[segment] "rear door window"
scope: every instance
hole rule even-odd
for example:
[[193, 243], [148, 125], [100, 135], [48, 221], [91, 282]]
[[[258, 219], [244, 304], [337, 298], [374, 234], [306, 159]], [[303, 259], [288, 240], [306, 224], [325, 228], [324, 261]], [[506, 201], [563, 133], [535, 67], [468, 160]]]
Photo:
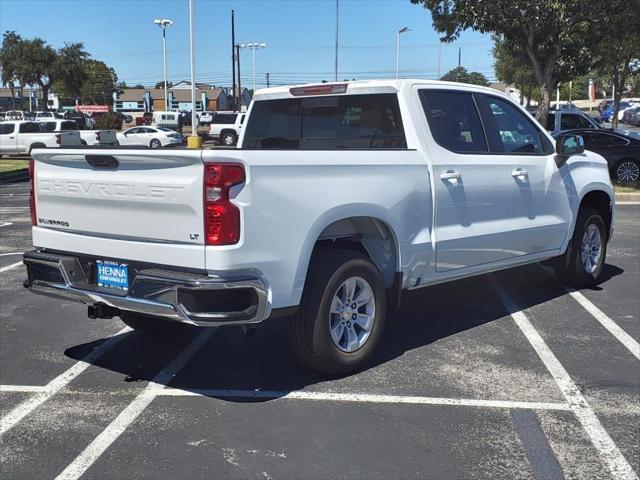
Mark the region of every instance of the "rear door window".
[[256, 149], [296, 149], [300, 148], [301, 103], [299, 99], [281, 99], [275, 100], [256, 101], [253, 105], [247, 126], [243, 148]]
[[488, 151], [483, 129], [477, 109], [471, 93], [436, 90], [420, 90], [420, 97], [432, 135], [437, 143], [448, 150], [458, 153], [483, 153]]
[[236, 114], [222, 114], [218, 113], [217, 115], [216, 113], [213, 119], [213, 123], [218, 124], [234, 124], [236, 119]]
[[56, 123], [54, 122], [41, 122], [39, 123], [40, 127], [40, 131], [43, 132], [52, 132], [56, 131]]

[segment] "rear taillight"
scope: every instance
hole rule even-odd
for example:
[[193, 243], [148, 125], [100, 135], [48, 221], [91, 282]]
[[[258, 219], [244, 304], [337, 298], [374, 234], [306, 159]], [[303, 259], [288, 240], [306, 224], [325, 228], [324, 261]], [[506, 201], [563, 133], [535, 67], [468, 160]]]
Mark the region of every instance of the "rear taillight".
[[101, 139], [101, 135], [99, 131], [98, 130], [95, 134], [96, 140], [97, 141], [99, 142]]
[[61, 135], [59, 134], [55, 134], [56, 142], [57, 145], [60, 145], [61, 143]]
[[239, 164], [205, 164], [204, 171], [204, 212], [205, 244], [210, 245], [229, 245], [238, 243], [240, 236], [240, 212], [237, 206], [230, 202], [230, 191], [233, 186], [241, 184], [245, 181], [245, 172], [243, 166]]
[[29, 201], [31, 220], [32, 225], [37, 226], [36, 204], [35, 195], [35, 174], [36, 176], [35, 167], [35, 163], [32, 158], [29, 162], [29, 180], [30, 184]]

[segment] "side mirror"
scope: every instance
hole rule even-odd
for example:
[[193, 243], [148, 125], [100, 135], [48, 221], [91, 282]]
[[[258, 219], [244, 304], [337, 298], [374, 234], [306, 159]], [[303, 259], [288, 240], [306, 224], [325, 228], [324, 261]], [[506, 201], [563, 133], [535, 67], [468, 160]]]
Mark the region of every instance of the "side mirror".
[[578, 135], [573, 135], [570, 134], [566, 135], [561, 135], [557, 138], [556, 143], [556, 153], [560, 156], [567, 157], [584, 152], [584, 140], [582, 136]]

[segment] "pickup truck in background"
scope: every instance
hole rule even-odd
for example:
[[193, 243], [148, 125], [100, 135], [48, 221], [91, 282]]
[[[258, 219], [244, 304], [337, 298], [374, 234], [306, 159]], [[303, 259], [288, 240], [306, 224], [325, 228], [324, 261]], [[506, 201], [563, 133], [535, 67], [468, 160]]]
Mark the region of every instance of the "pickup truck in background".
[[580, 135], [560, 135], [555, 141], [528, 113], [501, 92], [479, 86], [424, 80], [384, 80], [271, 88], [255, 92], [240, 139], [240, 148], [211, 150], [38, 150], [33, 153], [31, 200], [34, 250], [23, 254], [28, 274], [25, 286], [36, 293], [87, 304], [90, 318], [119, 317], [136, 330], [156, 332], [172, 323], [212, 327], [236, 325], [248, 329], [281, 315], [286, 317], [291, 346], [299, 359], [309, 367], [333, 376], [348, 373], [366, 366], [381, 340], [387, 311], [399, 304], [403, 291], [535, 262], [549, 261], [563, 282], [580, 287], [599, 282], [614, 224], [614, 196], [605, 159], [584, 149]]
[[30, 154], [33, 149], [38, 148], [66, 147], [71, 146], [82, 146], [80, 135], [78, 131], [59, 131], [43, 132], [40, 128], [42, 122], [22, 121], [5, 121], [0, 123], [0, 155]]
[[75, 120], [49, 120], [49, 121], [42, 120], [38, 122], [42, 132], [78, 131], [81, 138], [81, 144], [87, 146], [92, 146], [96, 145], [105, 146], [116, 146], [119, 144], [115, 130], [80, 130]]
[[245, 113], [231, 112], [215, 112], [212, 117], [209, 127], [209, 137], [218, 141], [222, 144], [229, 147], [237, 144], [246, 115]]

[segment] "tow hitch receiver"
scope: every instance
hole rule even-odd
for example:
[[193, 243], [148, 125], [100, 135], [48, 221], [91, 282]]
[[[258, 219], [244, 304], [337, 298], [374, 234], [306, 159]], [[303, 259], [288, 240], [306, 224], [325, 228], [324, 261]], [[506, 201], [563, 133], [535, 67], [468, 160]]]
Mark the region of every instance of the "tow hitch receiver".
[[96, 304], [88, 306], [87, 313], [88, 317], [92, 319], [98, 319], [96, 318], [106, 319], [110, 319], [120, 314], [119, 309], [100, 303], [96, 303]]

